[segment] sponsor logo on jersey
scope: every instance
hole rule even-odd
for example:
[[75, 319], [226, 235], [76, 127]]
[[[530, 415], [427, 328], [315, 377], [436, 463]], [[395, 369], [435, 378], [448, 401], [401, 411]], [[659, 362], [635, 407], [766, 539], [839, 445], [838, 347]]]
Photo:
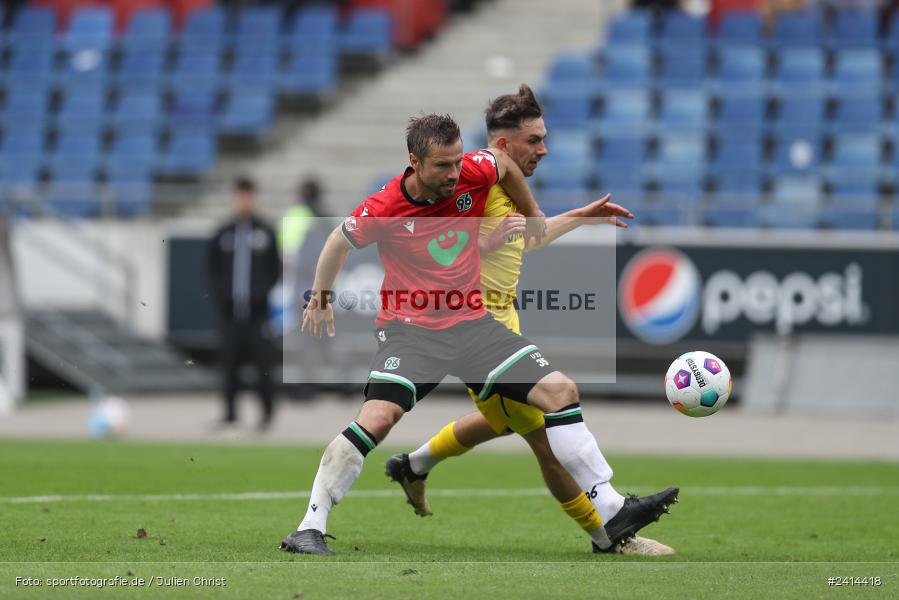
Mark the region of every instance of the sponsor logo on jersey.
[[[452, 265], [459, 256], [469, 241], [469, 234], [464, 231], [457, 232], [450, 230], [443, 234], [430, 240], [427, 247], [429, 253], [433, 259], [444, 267]], [[454, 242], [447, 247], [444, 247], [444, 243]]]

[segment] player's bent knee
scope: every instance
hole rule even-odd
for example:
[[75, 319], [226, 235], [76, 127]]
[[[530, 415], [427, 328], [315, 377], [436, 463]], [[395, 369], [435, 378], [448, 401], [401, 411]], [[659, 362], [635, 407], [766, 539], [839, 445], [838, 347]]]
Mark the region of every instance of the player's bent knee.
[[546, 412], [554, 412], [579, 402], [579, 394], [576, 384], [562, 372], [554, 371], [541, 379], [532, 389], [528, 395], [528, 402]]
[[356, 421], [374, 436], [379, 443], [384, 439], [392, 428], [402, 417], [404, 413], [404, 409], [394, 402], [382, 400], [372, 399], [365, 402], [357, 417]]

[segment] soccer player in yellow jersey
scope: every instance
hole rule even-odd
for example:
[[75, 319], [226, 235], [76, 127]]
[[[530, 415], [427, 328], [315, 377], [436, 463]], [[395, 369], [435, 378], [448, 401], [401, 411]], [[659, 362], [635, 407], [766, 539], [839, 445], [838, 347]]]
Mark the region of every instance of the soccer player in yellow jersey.
[[[566, 513], [595, 540], [603, 522], [586, 492], [581, 489], [552, 453], [545, 430], [543, 412], [535, 407], [494, 395], [483, 401], [469, 389], [478, 409], [445, 426], [423, 446], [410, 454], [395, 455], [387, 461], [387, 476], [401, 484], [416, 514], [423, 516], [432, 514], [425, 492], [425, 478], [432, 468], [444, 459], [462, 454], [479, 444], [513, 432], [522, 436], [535, 454], [548, 488]], [[520, 335], [519, 317], [513, 303], [525, 252], [544, 245], [593, 219], [603, 217], [616, 226], [627, 227], [622, 218], [633, 218], [631, 211], [609, 201], [609, 196], [547, 220], [547, 235], [539, 242], [524, 237], [526, 221], [500, 184], [490, 190], [481, 229], [481, 281], [485, 304], [496, 320]], [[489, 146], [501, 149], [517, 163], [526, 176], [532, 175], [541, 160], [548, 152], [545, 141], [547, 135], [540, 106], [528, 85], [522, 85], [517, 94], [500, 96], [491, 103], [486, 114]], [[673, 554], [673, 550], [664, 544], [638, 536], [603, 551], [646, 556]], [[595, 542], [594, 552], [601, 551]]]

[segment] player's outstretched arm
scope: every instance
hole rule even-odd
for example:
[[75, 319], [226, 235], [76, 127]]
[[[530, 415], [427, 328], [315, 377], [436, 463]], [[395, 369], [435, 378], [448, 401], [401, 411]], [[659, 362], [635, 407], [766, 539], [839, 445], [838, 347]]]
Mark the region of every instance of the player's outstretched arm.
[[543, 247], [567, 233], [582, 225], [594, 223], [593, 219], [600, 218], [606, 218], [610, 224], [623, 228], [628, 228], [627, 223], [623, 219], [632, 219], [634, 215], [631, 211], [620, 205], [610, 202], [612, 194], [607, 194], [601, 198], [589, 204], [566, 212], [551, 218], [547, 219], [547, 233], [541, 240], [529, 240], [525, 250], [530, 250]]
[[301, 332], [308, 330], [314, 336], [321, 337], [323, 325], [330, 337], [335, 335], [333, 309], [330, 296], [332, 292], [337, 275], [344, 264], [351, 248], [341, 230], [342, 225], [334, 229], [328, 238], [323, 248], [318, 261], [315, 274], [311, 297], [304, 311], [301, 328]]

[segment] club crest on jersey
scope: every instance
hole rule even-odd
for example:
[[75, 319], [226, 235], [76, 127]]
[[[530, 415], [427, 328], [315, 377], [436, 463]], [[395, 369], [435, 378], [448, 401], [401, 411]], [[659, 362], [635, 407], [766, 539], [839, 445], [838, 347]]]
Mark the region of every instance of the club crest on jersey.
[[385, 367], [384, 365], [385, 370], [396, 370], [400, 365], [400, 358], [394, 356], [388, 358], [385, 362]]
[[455, 202], [456, 207], [459, 212], [463, 212], [468, 210], [471, 208], [473, 201], [470, 193], [466, 192], [458, 197]]

